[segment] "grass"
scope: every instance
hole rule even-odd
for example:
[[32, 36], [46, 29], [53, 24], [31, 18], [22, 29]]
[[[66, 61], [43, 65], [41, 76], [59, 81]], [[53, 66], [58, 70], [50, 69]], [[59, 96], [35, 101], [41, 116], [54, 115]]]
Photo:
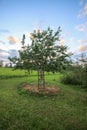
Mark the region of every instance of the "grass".
[[[31, 76], [27, 77], [25, 76], [25, 72], [19, 70], [13, 71], [10, 69], [3, 68], [3, 75], [4, 78], [0, 80], [0, 130], [87, 130], [87, 92], [86, 92], [78, 87], [74, 86], [70, 86], [61, 84], [59, 78], [60, 80], [60, 74], [55, 74], [54, 76], [50, 73], [48, 76], [46, 73], [45, 80], [46, 78], [46, 83], [52, 84], [57, 86], [60, 88], [60, 92], [58, 95], [54, 96], [44, 96], [40, 95], [24, 94], [20, 94], [18, 88], [22, 82], [25, 82], [37, 84], [37, 79], [36, 72], [33, 72]], [[13, 77], [14, 78], [6, 78], [7, 76], [9, 77], [9, 75]], [[0, 72], [2, 71], [1, 67]], [[1, 72], [0, 75], [2, 75]]]

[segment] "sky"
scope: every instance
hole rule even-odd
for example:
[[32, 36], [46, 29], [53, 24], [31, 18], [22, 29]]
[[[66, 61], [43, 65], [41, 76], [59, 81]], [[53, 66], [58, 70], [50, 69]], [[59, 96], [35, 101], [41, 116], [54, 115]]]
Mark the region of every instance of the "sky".
[[29, 34], [29, 33], [33, 32], [34, 29], [38, 29], [43, 30], [47, 29], [49, 27], [55, 31], [57, 30], [60, 25], [62, 31], [60, 35], [60, 40], [58, 43], [58, 44], [63, 45], [67, 45], [68, 47], [68, 51], [72, 52], [75, 54], [81, 53], [83, 52], [87, 52], [87, 0], [0, 0], [0, 60], [3, 60], [4, 62], [8, 62], [8, 57], [12, 57], [18, 55], [18, 50], [22, 49], [21, 48], [21, 42], [23, 34], [27, 35], [26, 36], [26, 43], [30, 43]]

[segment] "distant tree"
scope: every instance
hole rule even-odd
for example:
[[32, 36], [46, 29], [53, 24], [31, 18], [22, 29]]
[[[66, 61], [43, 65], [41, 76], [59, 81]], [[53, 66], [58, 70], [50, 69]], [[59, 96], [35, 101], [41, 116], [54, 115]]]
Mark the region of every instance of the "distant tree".
[[10, 61], [9, 66], [11, 69], [12, 67], [12, 63]]
[[78, 63], [79, 61], [81, 65], [85, 66], [87, 63], [87, 53], [81, 53], [81, 55], [79, 59], [78, 58]]
[[22, 48], [19, 52], [19, 58], [15, 57], [13, 58], [9, 58], [14, 64], [15, 62], [15, 67], [19, 67], [20, 68], [29, 70], [32, 69], [36, 69], [38, 72], [38, 89], [45, 89], [45, 82], [44, 75], [44, 71], [52, 71], [53, 73], [59, 71], [65, 67], [69, 62], [70, 53], [67, 53], [67, 47], [62, 45], [58, 45], [59, 38], [60, 34], [60, 26], [56, 32], [54, 32], [49, 28], [46, 30], [41, 31], [39, 30], [34, 30], [34, 32], [30, 34], [30, 38], [32, 42], [33, 43], [29, 46], [30, 45], [25, 46], [25, 35], [23, 35], [22, 44]]
[[80, 58], [79, 60], [80, 64], [81, 62], [82, 72], [83, 77], [85, 81], [84, 83], [86, 87], [87, 85], [87, 51], [86, 53], [82, 53]]
[[5, 65], [5, 68], [9, 68], [9, 64], [7, 62]]
[[0, 67], [3, 67], [3, 60], [0, 60]]

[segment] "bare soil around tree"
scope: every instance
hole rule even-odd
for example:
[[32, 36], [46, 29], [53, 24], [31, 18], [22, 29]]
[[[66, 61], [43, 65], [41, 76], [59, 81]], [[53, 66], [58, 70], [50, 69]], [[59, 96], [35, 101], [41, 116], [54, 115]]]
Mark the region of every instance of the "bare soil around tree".
[[22, 86], [23, 89], [27, 91], [25, 92], [32, 92], [37, 94], [41, 93], [39, 94], [43, 93], [41, 94], [54, 94], [52, 95], [57, 94], [61, 91], [60, 90], [58, 86], [47, 85], [46, 84], [45, 89], [38, 89], [38, 85], [31, 84], [23, 83]]

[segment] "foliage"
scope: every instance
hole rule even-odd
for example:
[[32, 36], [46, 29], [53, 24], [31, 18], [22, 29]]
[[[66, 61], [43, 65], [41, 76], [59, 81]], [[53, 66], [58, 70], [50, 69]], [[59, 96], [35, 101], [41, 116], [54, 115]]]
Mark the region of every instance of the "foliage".
[[79, 85], [83, 86], [82, 87], [87, 89], [87, 64], [84, 64], [84, 66], [82, 65], [77, 65], [72, 67], [72, 71], [70, 71], [66, 72], [65, 76], [62, 77], [61, 82], [65, 83], [66, 84]]
[[[50, 71], [54, 73], [55, 72], [62, 71], [60, 70], [66, 67], [66, 66], [69, 62], [69, 58], [71, 54], [67, 52], [67, 46], [59, 45], [56, 43], [59, 41], [60, 31], [60, 26], [56, 32], [54, 32], [49, 28], [46, 30], [41, 31], [39, 30], [34, 30], [34, 32], [30, 34], [31, 41], [32, 41], [31, 45], [25, 45], [25, 35], [23, 35], [22, 44], [23, 45], [21, 50], [19, 52], [19, 58], [15, 57], [11, 58], [9, 58], [15, 65], [16, 68], [26, 69], [26, 70], [30, 71], [30, 69], [33, 69], [39, 71], [37, 72], [41, 72], [37, 74], [40, 76], [38, 79], [41, 79], [42, 76], [43, 78], [41, 82], [42, 83], [43, 81], [43, 87], [44, 85], [44, 71]], [[39, 85], [39, 80], [38, 83]]]
[[58, 42], [59, 40], [60, 28], [60, 26], [56, 32], [53, 32], [49, 27], [47, 30], [43, 30], [42, 32], [39, 30], [34, 30], [33, 34], [32, 32], [30, 37], [32, 42], [33, 43], [29, 46], [30, 45], [25, 46], [24, 43], [25, 35], [23, 35], [22, 45], [23, 45], [21, 50], [19, 52], [19, 58], [15, 57], [11, 58], [9, 58], [11, 62], [12, 61], [15, 65], [16, 63], [16, 67], [26, 69], [26, 70], [33, 69], [37, 69], [42, 68], [47, 71], [52, 71], [52, 72], [56, 71], [60, 71], [63, 66], [65, 66], [68, 62], [69, 64], [69, 59], [66, 58], [72, 54], [68, 54], [67, 51], [67, 46], [60, 45], [56, 44], [56, 40]]

